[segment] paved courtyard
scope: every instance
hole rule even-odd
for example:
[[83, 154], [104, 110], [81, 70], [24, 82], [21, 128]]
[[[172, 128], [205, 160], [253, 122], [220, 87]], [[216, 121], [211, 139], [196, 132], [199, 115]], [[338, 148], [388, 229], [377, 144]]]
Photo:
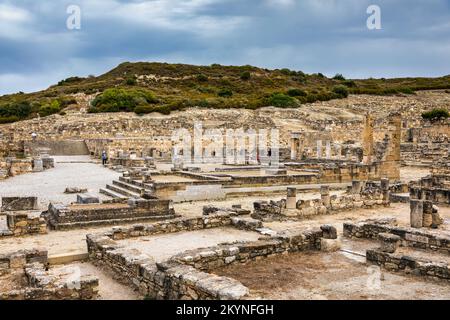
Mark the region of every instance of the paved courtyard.
[[55, 168], [40, 172], [21, 175], [0, 181], [0, 196], [37, 196], [39, 201], [40, 209], [45, 210], [50, 202], [55, 202], [67, 204], [76, 201], [76, 195], [72, 194], [64, 194], [65, 187], [76, 187], [87, 188], [91, 194], [99, 195], [99, 188], [105, 187], [105, 185], [113, 180], [118, 178], [120, 174], [92, 161], [89, 156], [52, 156], [55, 160]]

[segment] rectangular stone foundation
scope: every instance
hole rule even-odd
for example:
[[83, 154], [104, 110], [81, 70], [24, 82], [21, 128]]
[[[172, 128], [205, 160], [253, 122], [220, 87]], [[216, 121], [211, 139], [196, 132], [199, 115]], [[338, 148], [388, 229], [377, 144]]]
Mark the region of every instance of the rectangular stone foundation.
[[170, 219], [175, 218], [175, 212], [170, 206], [170, 201], [166, 200], [141, 200], [128, 204], [92, 204], [67, 206], [58, 204], [50, 204], [47, 212], [48, 218], [48, 222], [51, 228], [57, 230], [65, 230], [90, 226], [113, 225], [134, 222], [140, 222], [158, 219]]

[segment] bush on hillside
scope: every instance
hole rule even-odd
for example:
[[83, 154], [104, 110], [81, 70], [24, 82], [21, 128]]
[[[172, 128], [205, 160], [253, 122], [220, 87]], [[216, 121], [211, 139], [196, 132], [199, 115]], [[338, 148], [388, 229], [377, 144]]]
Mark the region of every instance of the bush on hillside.
[[292, 97], [282, 93], [275, 93], [268, 98], [266, 104], [270, 106], [278, 107], [282, 108], [293, 107], [297, 105], [297, 100]]
[[219, 90], [220, 91], [216, 94], [220, 97], [232, 97], [233, 95], [233, 94], [232, 90], [228, 89], [224, 89], [226, 88]]
[[422, 118], [428, 120], [434, 121], [436, 120], [445, 119], [449, 117], [450, 115], [449, 111], [443, 108], [437, 108], [430, 111], [422, 113]]
[[305, 91], [297, 88], [292, 88], [287, 91], [287, 94], [292, 97], [296, 97], [305, 96], [308, 94]]
[[337, 86], [333, 87], [332, 92], [336, 94], [341, 97], [345, 98], [348, 97], [349, 93], [348, 88], [346, 86], [340, 85], [341, 86]]
[[342, 80], [342, 81], [346, 80], [344, 76], [342, 74], [338, 73], [332, 78], [335, 80]]
[[251, 76], [251, 73], [249, 71], [245, 71], [241, 73], [240, 78], [243, 80], [250, 80]]
[[114, 88], [106, 90], [95, 98], [92, 103], [92, 107], [89, 112], [133, 112], [136, 107], [140, 105], [153, 104], [157, 103], [158, 101], [151, 92], [141, 89], [127, 89]]

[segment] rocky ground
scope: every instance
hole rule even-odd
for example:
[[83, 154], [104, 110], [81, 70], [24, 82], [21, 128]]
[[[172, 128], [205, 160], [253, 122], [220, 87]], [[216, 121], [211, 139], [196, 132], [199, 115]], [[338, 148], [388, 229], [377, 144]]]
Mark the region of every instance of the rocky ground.
[[80, 104], [77, 109], [69, 111], [64, 116], [54, 115], [36, 120], [23, 121], [12, 124], [0, 125], [0, 132], [14, 132], [16, 138], [29, 139], [32, 131], [36, 131], [42, 139], [61, 136], [62, 131], [69, 136], [96, 137], [106, 137], [98, 132], [106, 131], [111, 138], [117, 135], [124, 136], [171, 136], [173, 130], [180, 127], [191, 128], [195, 122], [201, 121], [205, 128], [209, 127], [220, 128], [280, 128], [280, 142], [287, 146], [290, 138], [290, 132], [303, 129], [310, 130], [332, 130], [337, 139], [355, 139], [361, 131], [363, 117], [369, 111], [375, 120], [375, 139], [381, 139], [384, 135], [383, 125], [391, 112], [401, 112], [404, 119], [409, 119], [411, 124], [420, 119], [423, 111], [430, 110], [437, 107], [450, 109], [450, 94], [443, 91], [424, 91], [411, 95], [382, 96], [362, 95], [351, 95], [346, 99], [341, 99], [302, 105], [298, 108], [278, 108], [268, 107], [255, 110], [243, 109], [219, 109], [191, 108], [166, 115], [155, 113], [140, 116], [130, 113], [86, 114], [87, 100], [79, 98]]
[[303, 252], [286, 255], [282, 259], [275, 257], [268, 258], [261, 261], [253, 261], [243, 265], [233, 265], [214, 271], [218, 275], [230, 277], [238, 280], [250, 289], [251, 298], [277, 299], [322, 300], [344, 300], [419, 299], [450, 299], [450, 292], [446, 283], [435, 281], [429, 281], [422, 278], [385, 272], [376, 267], [371, 267], [341, 252], [329, 253], [325, 254], [320, 252]]

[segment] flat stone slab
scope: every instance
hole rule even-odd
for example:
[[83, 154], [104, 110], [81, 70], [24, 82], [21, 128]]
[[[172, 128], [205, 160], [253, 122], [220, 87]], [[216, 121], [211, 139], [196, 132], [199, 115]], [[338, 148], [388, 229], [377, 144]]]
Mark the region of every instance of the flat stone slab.
[[78, 194], [77, 197], [77, 203], [82, 204], [91, 204], [100, 203], [99, 198], [94, 196], [90, 194]]

